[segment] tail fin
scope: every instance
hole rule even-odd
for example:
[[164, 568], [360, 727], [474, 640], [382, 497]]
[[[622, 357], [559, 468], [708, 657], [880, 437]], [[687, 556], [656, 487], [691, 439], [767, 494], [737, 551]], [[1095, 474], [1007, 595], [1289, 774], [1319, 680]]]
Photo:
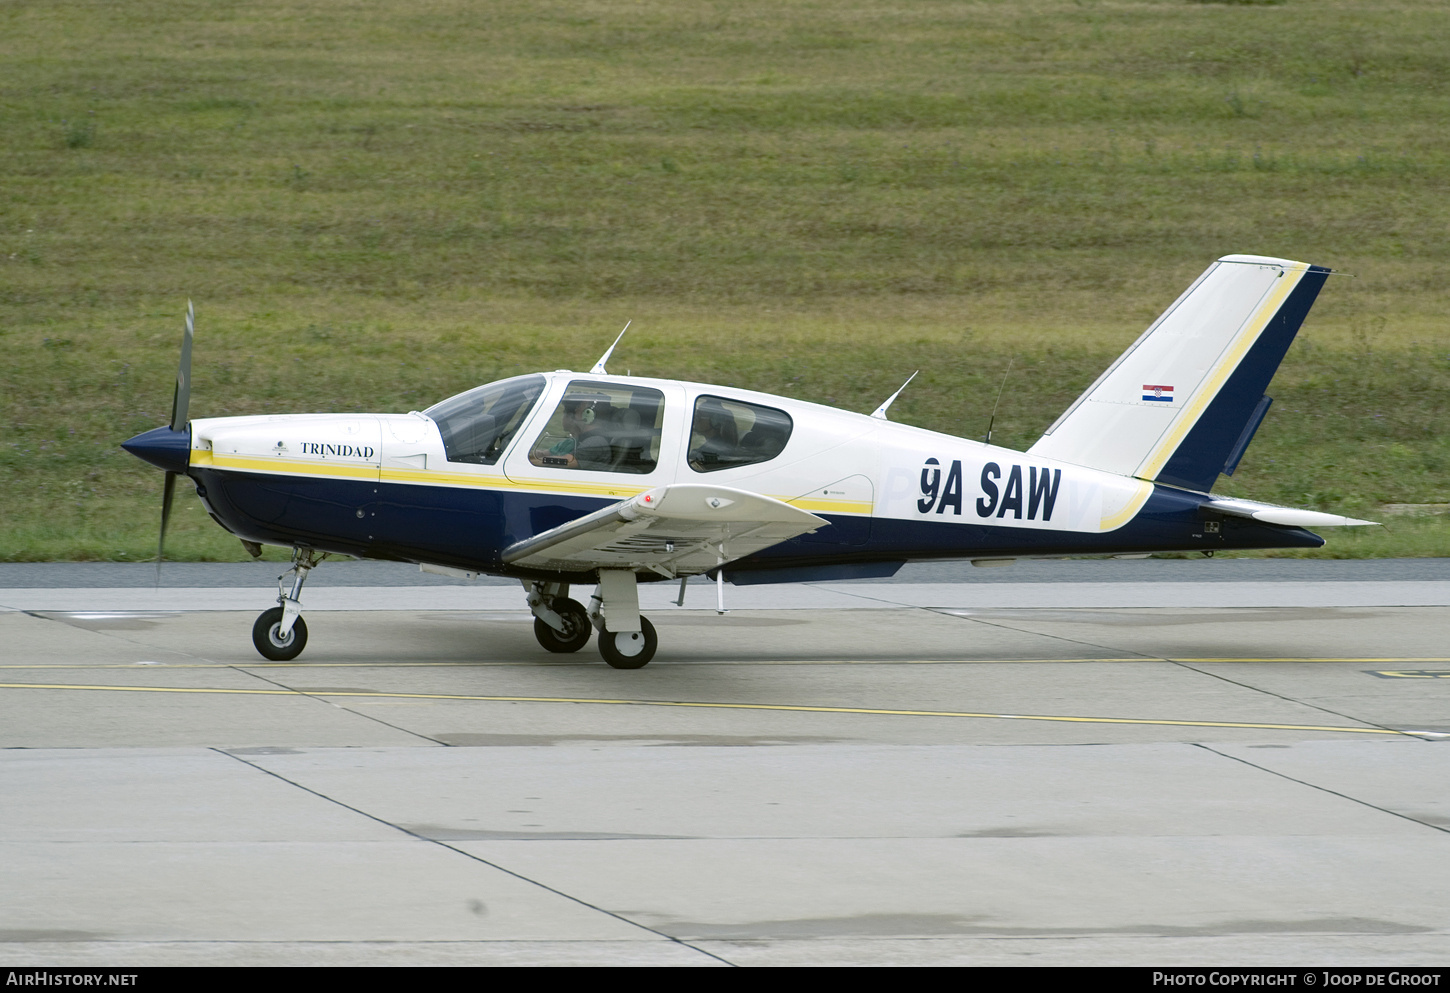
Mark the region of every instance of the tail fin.
[[1103, 470], [1208, 492], [1221, 472], [1231, 474], [1271, 402], [1264, 392], [1331, 270], [1305, 263], [1257, 256], [1233, 255], [1218, 259], [1029, 449], [1030, 453]]

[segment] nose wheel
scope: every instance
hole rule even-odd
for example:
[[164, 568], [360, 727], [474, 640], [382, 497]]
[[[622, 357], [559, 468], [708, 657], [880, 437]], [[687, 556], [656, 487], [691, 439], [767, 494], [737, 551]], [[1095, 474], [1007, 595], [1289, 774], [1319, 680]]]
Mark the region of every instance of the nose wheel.
[[262, 656], [273, 661], [289, 661], [297, 657], [306, 646], [308, 635], [306, 624], [300, 616], [294, 619], [291, 629], [284, 635], [281, 630], [284, 609], [280, 606], [268, 609], [259, 616], [254, 624], [252, 634], [254, 645]]

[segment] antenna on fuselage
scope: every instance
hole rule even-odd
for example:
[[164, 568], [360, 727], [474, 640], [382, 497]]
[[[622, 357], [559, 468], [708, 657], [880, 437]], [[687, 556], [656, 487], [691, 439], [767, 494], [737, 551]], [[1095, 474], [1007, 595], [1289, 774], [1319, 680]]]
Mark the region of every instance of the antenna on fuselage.
[[984, 444], [990, 444], [991, 435], [995, 419], [995, 414], [1001, 398], [1002, 393], [1013, 363], [1015, 362], [1015, 355], [1009, 360], [1009, 364], [1003, 378], [991, 415], [989, 419], [989, 424], [986, 436], [984, 440]]
[[911, 375], [901, 387], [881, 404], [870, 416], [881, 419], [887, 420], [886, 412], [891, 405], [915, 377], [919, 373], [919, 369]]
[[627, 331], [633, 320], [627, 322], [624, 328], [617, 337], [614, 342], [598, 361], [594, 365], [589, 372], [592, 374], [607, 375], [607, 371], [605, 365], [617, 345]]

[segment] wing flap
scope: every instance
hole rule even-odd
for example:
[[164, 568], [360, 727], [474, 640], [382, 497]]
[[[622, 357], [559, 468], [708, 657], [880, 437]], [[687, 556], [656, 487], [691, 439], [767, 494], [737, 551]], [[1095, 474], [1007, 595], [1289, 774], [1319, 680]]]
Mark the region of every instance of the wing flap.
[[653, 489], [510, 546], [501, 555], [506, 564], [544, 570], [577, 572], [596, 568], [650, 570], [666, 576], [697, 574], [829, 524], [824, 519], [772, 498], [744, 490], [703, 484], [677, 484]]

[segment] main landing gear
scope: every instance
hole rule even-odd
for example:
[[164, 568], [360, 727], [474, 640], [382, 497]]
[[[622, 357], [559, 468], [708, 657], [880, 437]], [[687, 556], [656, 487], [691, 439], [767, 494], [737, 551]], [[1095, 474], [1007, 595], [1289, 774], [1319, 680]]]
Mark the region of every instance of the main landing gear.
[[575, 600], [568, 599], [568, 584], [526, 581], [529, 606], [535, 618], [535, 635], [541, 646], [550, 652], [565, 653], [577, 651], [587, 643], [591, 624], [599, 632], [598, 650], [606, 662], [615, 669], [635, 669], [643, 667], [652, 659], [657, 647], [657, 636], [653, 625], [639, 614], [637, 582], [634, 572], [623, 570], [601, 570], [599, 584], [587, 610]]
[[[272, 661], [289, 661], [300, 655], [307, 642], [307, 627], [301, 616], [300, 594], [307, 574], [327, 557], [328, 553], [317, 553], [311, 549], [298, 547], [293, 550], [292, 568], [278, 577], [279, 589], [278, 605], [263, 612], [254, 623], [252, 634], [254, 645], [261, 655]], [[285, 582], [289, 575], [293, 577], [290, 584]]]
[[573, 653], [587, 644], [590, 634], [590, 619], [584, 607], [576, 601], [568, 598], [569, 584], [524, 581], [528, 592], [528, 604], [534, 616], [534, 634], [540, 645], [548, 651], [555, 653]]

